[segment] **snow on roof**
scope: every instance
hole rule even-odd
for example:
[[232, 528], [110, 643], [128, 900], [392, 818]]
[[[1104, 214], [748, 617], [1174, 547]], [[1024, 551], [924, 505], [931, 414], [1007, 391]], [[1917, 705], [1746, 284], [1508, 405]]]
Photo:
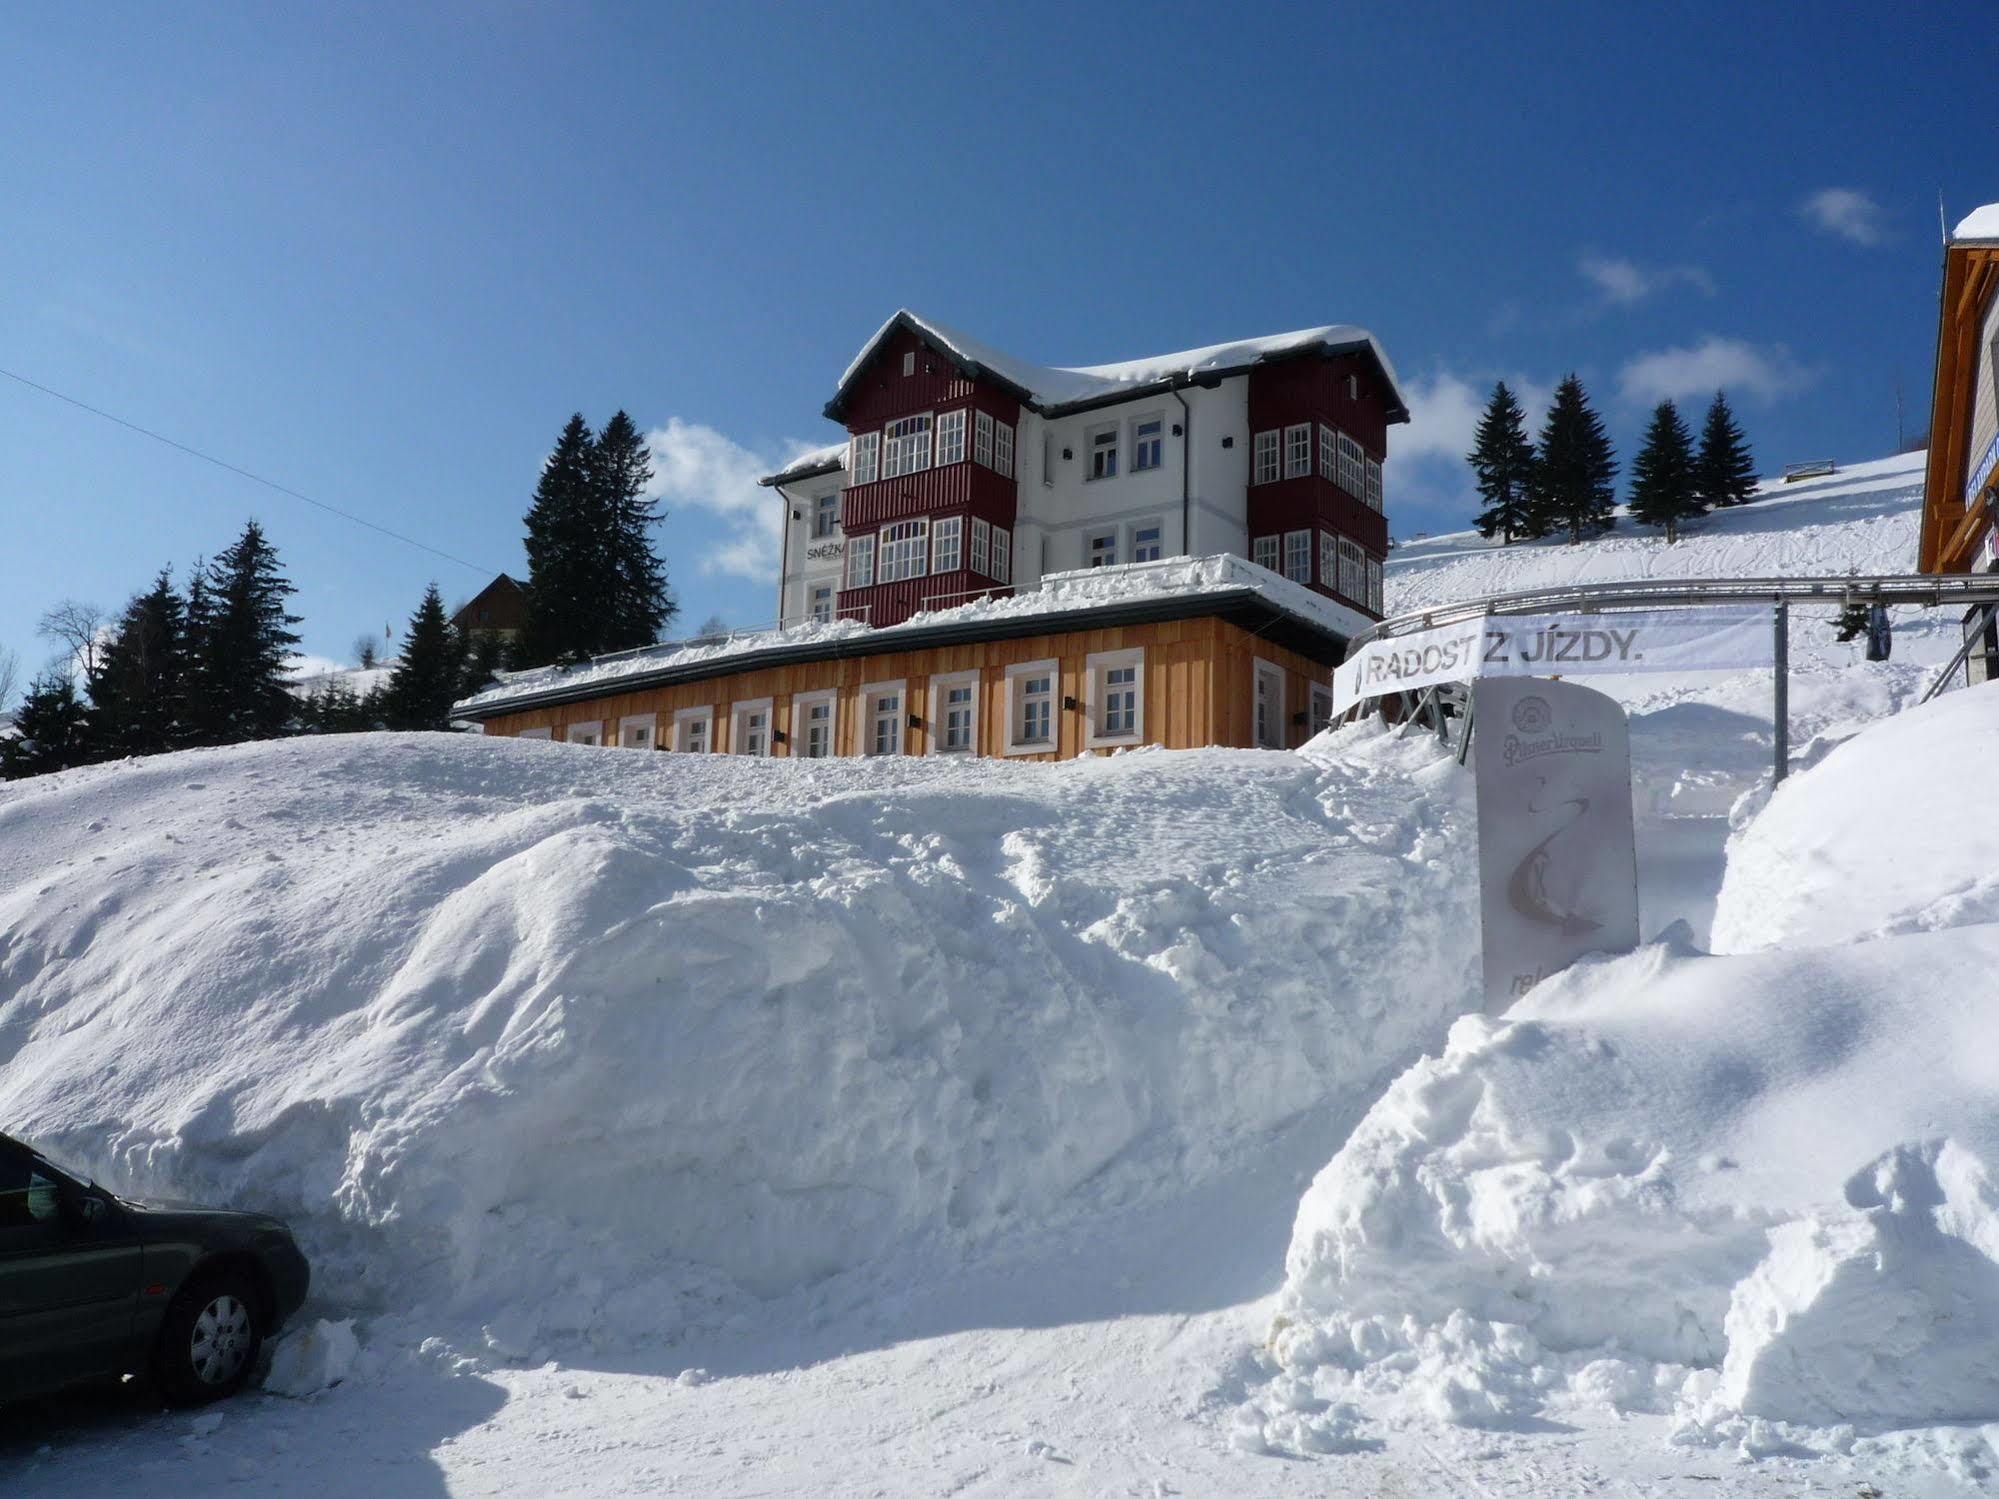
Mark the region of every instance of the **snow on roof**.
[[967, 364], [979, 366], [1026, 394], [1031, 404], [1045, 410], [1117, 398], [1166, 383], [1242, 369], [1268, 359], [1318, 348], [1334, 351], [1365, 347], [1379, 363], [1397, 406], [1408, 407], [1386, 353], [1368, 330], [1354, 325], [1331, 325], [1229, 342], [1129, 361], [1080, 367], [1046, 367], [1021, 360], [907, 309], [899, 310], [888, 319], [843, 372], [838, 388], [844, 392], [880, 344], [897, 326], [908, 326]]
[[1950, 236], [1953, 243], [1985, 241], [1999, 242], [1999, 203], [1992, 203], [1977, 208], [1959, 222]]
[[899, 637], [941, 627], [1064, 613], [1152, 599], [1252, 592], [1300, 620], [1342, 638], [1351, 638], [1372, 623], [1366, 616], [1239, 557], [1219, 554], [1200, 558], [1183, 557], [1045, 575], [1039, 588], [1022, 593], [973, 600], [956, 606], [920, 613], [900, 624], [876, 629], [854, 619], [752, 630], [722, 637], [675, 642], [601, 658], [574, 667], [547, 667], [503, 674], [499, 684], [454, 705], [455, 716], [491, 715], [510, 704], [548, 694], [710, 663], [725, 671], [730, 663], [772, 651], [856, 641], [880, 642], [879, 650], [893, 649]]
[[767, 487], [838, 470], [844, 467], [848, 443], [844, 440], [801, 453], [780, 470], [761, 479], [760, 484]]

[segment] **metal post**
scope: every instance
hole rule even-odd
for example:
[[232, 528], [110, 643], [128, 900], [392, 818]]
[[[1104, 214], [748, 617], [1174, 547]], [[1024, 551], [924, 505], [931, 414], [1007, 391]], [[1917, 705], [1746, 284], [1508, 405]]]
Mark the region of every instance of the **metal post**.
[[1775, 605], [1774, 628], [1774, 699], [1773, 710], [1774, 772], [1773, 783], [1781, 783], [1786, 777], [1788, 769], [1788, 602], [1780, 600]]

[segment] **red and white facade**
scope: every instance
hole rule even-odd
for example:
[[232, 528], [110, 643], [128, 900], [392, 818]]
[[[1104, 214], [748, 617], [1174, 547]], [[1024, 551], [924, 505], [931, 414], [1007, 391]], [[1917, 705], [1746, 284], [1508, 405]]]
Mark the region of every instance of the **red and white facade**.
[[1033, 589], [1044, 574], [1179, 556], [1239, 555], [1365, 614], [1378, 617], [1387, 538], [1381, 479], [1388, 427], [1409, 418], [1392, 370], [1374, 338], [1358, 327], [1321, 328], [1105, 366], [1058, 369], [1026, 364], [904, 310], [888, 320], [846, 370], [825, 413], [847, 429], [847, 442], [808, 456], [765, 480], [787, 503], [779, 609], [783, 623], [845, 616], [883, 627], [984, 594]]

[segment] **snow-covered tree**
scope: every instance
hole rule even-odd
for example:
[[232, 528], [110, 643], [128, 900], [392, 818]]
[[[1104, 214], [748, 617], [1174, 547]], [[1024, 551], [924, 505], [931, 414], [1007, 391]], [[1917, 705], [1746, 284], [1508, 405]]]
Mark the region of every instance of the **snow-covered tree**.
[[31, 684], [14, 717], [13, 733], [0, 739], [0, 779], [14, 780], [70, 768], [88, 760], [86, 711], [69, 670], [54, 667], [38, 676]]
[[1524, 412], [1504, 381], [1497, 383], [1476, 431], [1474, 447], [1466, 457], [1476, 476], [1478, 490], [1486, 505], [1474, 521], [1483, 537], [1501, 536], [1505, 545], [1517, 538], [1538, 536], [1530, 506], [1535, 453], [1525, 428]]

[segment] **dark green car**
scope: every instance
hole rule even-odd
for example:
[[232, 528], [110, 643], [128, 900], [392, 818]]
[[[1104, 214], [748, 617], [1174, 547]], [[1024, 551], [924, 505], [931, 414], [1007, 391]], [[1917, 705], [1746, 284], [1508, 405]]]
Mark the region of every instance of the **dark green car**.
[[309, 1268], [286, 1225], [274, 1218], [250, 1213], [155, 1207], [121, 1200], [6, 1135], [0, 1135], [0, 1402], [129, 1374], [152, 1377], [169, 1400], [197, 1404], [232, 1393], [251, 1376], [260, 1346], [303, 1303], [309, 1283]]

